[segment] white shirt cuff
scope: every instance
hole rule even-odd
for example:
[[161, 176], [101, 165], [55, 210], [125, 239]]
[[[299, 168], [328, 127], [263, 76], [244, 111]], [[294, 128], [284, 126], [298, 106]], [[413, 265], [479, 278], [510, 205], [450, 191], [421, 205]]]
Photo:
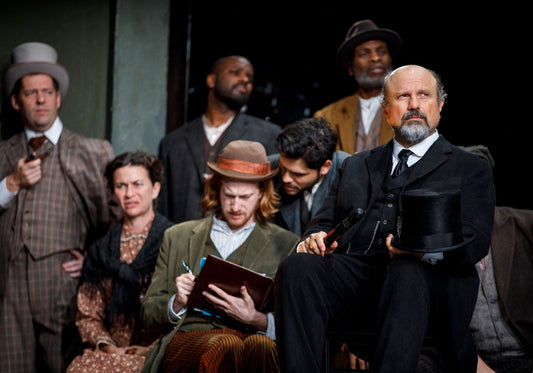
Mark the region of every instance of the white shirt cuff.
[[17, 193], [11, 193], [7, 188], [6, 181], [7, 177], [6, 177], [0, 181], [0, 207], [4, 207], [11, 201], [13, 197], [17, 195]]
[[267, 317], [267, 328], [265, 332], [260, 331], [257, 333], [263, 334], [272, 339], [272, 340], [276, 340], [275, 327], [275, 323], [274, 316], [272, 312], [266, 313]]
[[172, 305], [176, 295], [175, 293], [170, 299], [168, 305], [169, 317], [172, 321], [176, 322], [181, 319], [181, 316], [186, 312], [187, 308], [188, 307], [184, 307], [181, 309], [176, 313], [173, 309]]
[[432, 265], [437, 264], [437, 262], [443, 259], [443, 254], [442, 252], [439, 252], [435, 253], [425, 253], [421, 259]]

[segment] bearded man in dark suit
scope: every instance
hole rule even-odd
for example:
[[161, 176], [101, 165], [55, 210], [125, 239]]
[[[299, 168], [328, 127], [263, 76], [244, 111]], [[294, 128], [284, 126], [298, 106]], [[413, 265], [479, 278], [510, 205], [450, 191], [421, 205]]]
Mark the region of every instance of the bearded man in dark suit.
[[[438, 134], [437, 128], [446, 94], [437, 74], [420, 66], [408, 65], [396, 69], [385, 78], [382, 107], [395, 133], [394, 139], [382, 146], [350, 156], [343, 164], [338, 179], [297, 248], [297, 252], [284, 260], [280, 265], [276, 314], [276, 332], [282, 372], [316, 372], [321, 370], [325, 330], [330, 324], [340, 325], [346, 330], [353, 328], [354, 321], [376, 325], [377, 341], [374, 355], [370, 361], [372, 371], [382, 373], [415, 372], [426, 332], [430, 323], [449, 372], [476, 372], [477, 357], [469, 326], [475, 304], [479, 281], [474, 264], [488, 254], [494, 213], [495, 193], [490, 165], [482, 159], [451, 144]], [[402, 210], [400, 204], [407, 192], [421, 189], [438, 192], [454, 191], [459, 194], [461, 205], [454, 209], [462, 222], [459, 232], [461, 237], [457, 245], [446, 246], [446, 250], [425, 253], [402, 248], [393, 240], [406, 225], [405, 219], [399, 225], [398, 220]], [[325, 240], [327, 233], [355, 210], [365, 211], [358, 221], [335, 242], [326, 247]], [[395, 171], [404, 149], [411, 152], [402, 173]], [[356, 320], [365, 309], [373, 318]]]
[[200, 204], [204, 194], [204, 180], [209, 174], [207, 162], [216, 162], [219, 152], [230, 142], [236, 140], [247, 140], [260, 142], [266, 149], [267, 154], [276, 153], [275, 138], [281, 130], [280, 126], [247, 114], [240, 111], [248, 101], [253, 88], [254, 70], [249, 60], [241, 56], [228, 56], [217, 59], [206, 79], [206, 84], [209, 89], [205, 114], [187, 123], [165, 136], [161, 141], [159, 147], [159, 156], [165, 166], [165, 178], [159, 198], [159, 210], [171, 220], [177, 223], [188, 220], [200, 218], [206, 216]]

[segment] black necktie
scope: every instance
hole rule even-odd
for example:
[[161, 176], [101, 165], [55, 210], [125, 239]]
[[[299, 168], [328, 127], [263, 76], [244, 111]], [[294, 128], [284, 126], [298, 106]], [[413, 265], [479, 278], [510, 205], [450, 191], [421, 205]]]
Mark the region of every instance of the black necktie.
[[400, 175], [402, 173], [408, 168], [407, 161], [409, 157], [413, 152], [407, 149], [404, 149], [400, 151], [398, 155], [399, 161], [395, 168], [393, 172], [393, 177]]
[[310, 211], [309, 211], [307, 203], [303, 194], [302, 195], [300, 202], [300, 214], [301, 220], [302, 234], [310, 219]]

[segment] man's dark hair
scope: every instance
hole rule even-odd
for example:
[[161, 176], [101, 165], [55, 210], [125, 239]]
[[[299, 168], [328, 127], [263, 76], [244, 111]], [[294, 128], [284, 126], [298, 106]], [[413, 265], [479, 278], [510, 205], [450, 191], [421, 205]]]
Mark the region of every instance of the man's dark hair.
[[338, 138], [337, 134], [331, 127], [329, 123], [323, 118], [305, 118], [285, 126], [281, 133], [277, 136], [276, 141], [277, 148], [281, 156], [293, 159], [297, 159], [301, 158], [306, 162], [308, 167], [315, 170], [320, 168], [326, 160], [331, 160], [335, 151]]

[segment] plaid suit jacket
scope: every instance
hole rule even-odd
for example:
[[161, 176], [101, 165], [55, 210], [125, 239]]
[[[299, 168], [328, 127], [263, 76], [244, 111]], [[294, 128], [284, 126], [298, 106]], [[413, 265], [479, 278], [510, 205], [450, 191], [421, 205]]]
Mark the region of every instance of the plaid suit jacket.
[[[29, 191], [20, 191], [0, 212], [0, 300], [2, 297], [10, 258], [26, 244], [35, 259], [39, 259], [74, 248], [84, 250], [95, 240], [104, 234], [110, 226], [119, 216], [119, 210], [107, 188], [103, 173], [106, 163], [114, 157], [113, 149], [108, 141], [88, 138], [63, 128], [57, 147], [45, 161], [59, 163], [47, 165], [48, 169], [59, 169], [64, 178], [60, 180], [51, 180], [48, 184], [51, 190], [47, 194], [48, 198], [39, 198], [39, 211], [47, 216], [35, 216], [29, 208], [30, 202], [24, 200]], [[26, 135], [22, 132], [0, 143], [0, 180], [13, 172], [19, 159], [27, 155]], [[40, 223], [32, 227], [31, 235], [22, 236], [23, 229], [21, 208], [28, 210], [24, 214], [31, 214], [30, 221]], [[66, 215], [61, 213], [63, 209], [77, 212], [73, 217], [74, 221], [59, 221]], [[56, 192], [54, 186], [62, 183], [67, 185], [62, 192]], [[38, 192], [34, 197], [42, 197], [44, 193]], [[66, 231], [67, 226], [76, 231]]]

